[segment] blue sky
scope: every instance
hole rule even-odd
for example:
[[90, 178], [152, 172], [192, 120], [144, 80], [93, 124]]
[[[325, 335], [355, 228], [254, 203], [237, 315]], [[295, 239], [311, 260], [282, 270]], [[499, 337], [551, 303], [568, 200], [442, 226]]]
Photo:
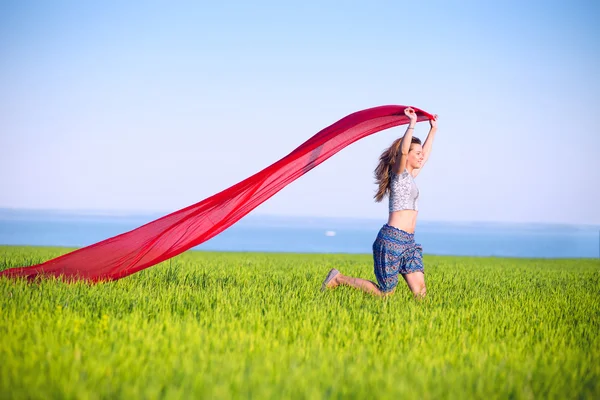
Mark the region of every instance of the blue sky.
[[[240, 181], [281, 158], [318, 131], [353, 111], [384, 104], [412, 105], [440, 115], [439, 130], [431, 159], [417, 180], [421, 192], [420, 217], [425, 220], [586, 223], [600, 224], [600, 130], [596, 121], [600, 89], [600, 8], [595, 1], [551, 2], [355, 2], [150, 2], [2, 1], [0, 13], [0, 207], [170, 212], [197, 202]], [[376, 158], [403, 130], [396, 127], [357, 142], [290, 185], [255, 210], [254, 214], [387, 218], [387, 203], [373, 203]], [[428, 124], [418, 124], [415, 135], [425, 139]]]

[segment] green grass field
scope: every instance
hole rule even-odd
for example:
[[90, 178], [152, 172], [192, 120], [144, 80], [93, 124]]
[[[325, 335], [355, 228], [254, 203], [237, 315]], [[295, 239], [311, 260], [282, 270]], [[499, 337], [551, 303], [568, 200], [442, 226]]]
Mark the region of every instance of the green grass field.
[[[486, 398], [600, 398], [600, 262], [596, 260], [538, 260], [425, 256], [428, 298], [414, 301], [405, 285], [391, 298], [381, 300], [343, 286], [321, 294], [319, 285], [329, 269], [335, 267], [348, 274], [373, 279], [371, 255], [317, 255], [190, 252], [117, 282], [95, 285], [49, 281], [32, 284], [0, 278], [0, 397], [14, 399], [131, 398], [311, 398], [389, 399]], [[68, 251], [60, 248], [0, 247], [0, 269], [40, 262]]]

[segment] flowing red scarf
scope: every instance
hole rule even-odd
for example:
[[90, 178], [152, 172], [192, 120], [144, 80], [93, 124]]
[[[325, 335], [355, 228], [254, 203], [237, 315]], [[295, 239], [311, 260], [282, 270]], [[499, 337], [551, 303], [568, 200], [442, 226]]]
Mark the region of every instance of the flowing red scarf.
[[[81, 279], [93, 282], [117, 280], [166, 260], [206, 241], [228, 228], [255, 208], [292, 182], [347, 146], [358, 140], [382, 130], [408, 123], [409, 119], [404, 113], [405, 106], [389, 105], [376, 107], [352, 113], [317, 133], [285, 157], [257, 173], [225, 190], [188, 207], [167, 215], [133, 230], [107, 239], [37, 265], [10, 269], [0, 272], [0, 276], [33, 278], [45, 276], [54, 276], [69, 280]], [[419, 121], [433, 119], [432, 115], [413, 107]]]

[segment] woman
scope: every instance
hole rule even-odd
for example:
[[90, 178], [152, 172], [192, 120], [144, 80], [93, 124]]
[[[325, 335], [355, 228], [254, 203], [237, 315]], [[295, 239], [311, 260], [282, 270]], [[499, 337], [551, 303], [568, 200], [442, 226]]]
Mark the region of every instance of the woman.
[[403, 137], [398, 139], [381, 155], [375, 173], [379, 189], [374, 197], [379, 203], [387, 194], [389, 198], [389, 221], [381, 228], [373, 245], [374, 270], [378, 284], [367, 280], [342, 275], [336, 268], [331, 270], [322, 285], [322, 290], [342, 285], [347, 285], [378, 296], [385, 296], [393, 293], [398, 283], [398, 274], [402, 276], [415, 297], [424, 297], [426, 293], [422, 255], [422, 247], [414, 242], [414, 234], [418, 211], [418, 201], [419, 192], [414, 180], [428, 159], [437, 128], [437, 114], [430, 122], [430, 130], [424, 144], [417, 138], [412, 136], [417, 119], [414, 109], [408, 107], [403, 111], [411, 120]]

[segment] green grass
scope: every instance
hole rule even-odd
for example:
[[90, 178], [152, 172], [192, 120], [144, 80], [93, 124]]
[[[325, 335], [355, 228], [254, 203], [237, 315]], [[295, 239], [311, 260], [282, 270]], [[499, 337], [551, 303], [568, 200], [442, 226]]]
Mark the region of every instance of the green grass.
[[[421, 399], [454, 398], [600, 398], [600, 262], [596, 260], [552, 260], [442, 257], [425, 256], [428, 296], [424, 301], [413, 300], [405, 285], [391, 298], [381, 300], [346, 287], [319, 293], [320, 282], [331, 267], [338, 267], [343, 273], [373, 279], [371, 255], [317, 255], [190, 252], [117, 282], [96, 285], [68, 284], [51, 280], [33, 284], [0, 278], [0, 397], [16, 399], [125, 398], [350, 398]], [[40, 262], [68, 251], [58, 248], [0, 247], [0, 269]]]

